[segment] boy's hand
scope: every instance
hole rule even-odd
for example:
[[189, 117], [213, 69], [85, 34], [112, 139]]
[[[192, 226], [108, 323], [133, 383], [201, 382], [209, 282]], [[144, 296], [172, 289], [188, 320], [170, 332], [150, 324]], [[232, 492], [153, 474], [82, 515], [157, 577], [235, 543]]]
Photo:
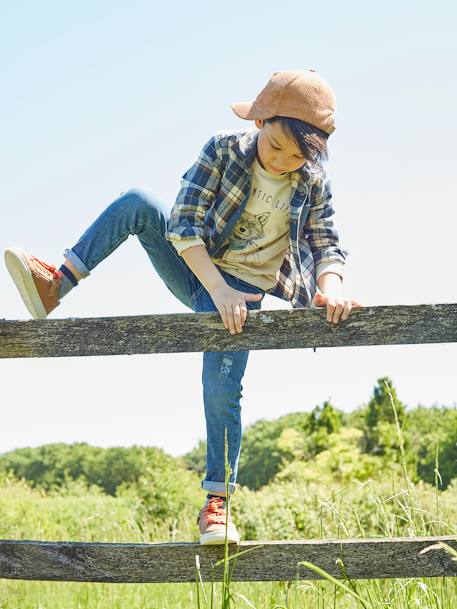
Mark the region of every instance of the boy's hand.
[[242, 329], [247, 317], [247, 310], [246, 302], [251, 301], [258, 301], [262, 299], [263, 294], [251, 294], [239, 291], [231, 287], [225, 283], [214, 288], [210, 293], [211, 297], [221, 316], [225, 328], [232, 334], [241, 333]]
[[327, 321], [337, 324], [340, 319], [346, 320], [351, 312], [352, 308], [363, 308], [362, 304], [356, 300], [341, 295], [337, 293], [331, 294], [324, 294], [317, 292], [313, 299], [313, 304], [320, 307], [325, 306], [327, 307]]

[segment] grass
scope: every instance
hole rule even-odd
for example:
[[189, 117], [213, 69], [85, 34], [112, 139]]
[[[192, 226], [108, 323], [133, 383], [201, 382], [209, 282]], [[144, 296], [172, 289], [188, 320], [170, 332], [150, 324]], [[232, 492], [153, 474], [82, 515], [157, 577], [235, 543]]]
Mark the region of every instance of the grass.
[[[409, 609], [412, 601], [416, 607], [443, 609], [450, 609], [455, 606], [455, 601], [450, 602], [450, 597], [444, 595], [446, 580], [443, 577], [436, 587], [434, 578], [429, 584], [409, 577], [398, 592], [392, 595], [393, 585], [386, 596], [378, 582], [370, 583], [363, 582], [359, 585], [348, 577], [346, 567], [342, 560], [338, 558], [337, 563], [345, 583], [309, 561], [300, 561], [297, 566], [304, 566], [322, 579], [334, 585], [331, 604], [326, 597], [322, 585], [313, 583], [306, 586], [297, 582], [289, 582], [288, 590], [295, 584], [295, 591], [315, 589], [318, 595], [317, 601], [319, 609], [322, 600], [322, 607], [336, 607], [338, 592], [355, 601], [360, 608], [367, 609], [374, 607], [394, 607]], [[388, 384], [385, 383], [390, 399], [395, 419], [395, 424], [399, 441], [403, 477], [406, 485], [406, 491], [399, 495], [405, 496], [406, 502], [399, 501], [411, 535], [417, 536], [416, 518], [418, 514], [423, 529], [427, 528], [423, 516], [423, 511], [415, 488], [409, 477], [407, 467], [407, 458], [404, 447], [404, 442], [395, 401]], [[237, 557], [244, 552], [238, 552], [228, 557], [227, 526], [224, 547], [224, 559], [214, 565], [224, 564], [224, 570], [221, 601], [221, 609], [230, 609], [236, 606], [236, 598], [241, 599], [247, 607], [258, 609], [244, 594], [230, 592], [230, 586]], [[435, 455], [435, 482], [436, 514], [439, 528], [441, 532], [440, 506], [438, 484], [441, 480], [439, 473], [438, 445]], [[231, 471], [228, 461], [227, 430], [225, 430], [225, 483], [228, 511], [230, 502], [229, 483]], [[435, 550], [443, 550], [452, 556], [452, 560], [457, 561], [457, 552], [447, 544], [440, 542], [423, 549], [420, 554]], [[209, 605], [204, 589], [201, 574], [197, 581], [197, 589], [202, 589], [206, 603], [205, 607], [216, 609], [213, 603], [214, 595], [214, 580], [211, 581], [211, 600]], [[339, 512], [335, 509], [334, 514], [344, 532], [348, 534], [349, 530]], [[286, 593], [286, 604], [275, 604], [273, 609], [293, 609]], [[233, 560], [232, 571], [229, 564], [229, 560]], [[198, 595], [198, 609], [202, 607]], [[431, 602], [430, 608], [422, 602]], [[454, 585], [454, 600], [456, 596], [456, 590]], [[365, 588], [365, 592], [360, 592], [360, 588]]]
[[[0, 580], [0, 609], [113, 609], [131, 607], [138, 609], [242, 609], [359, 609], [454, 609], [457, 605], [457, 578], [415, 578], [352, 580], [347, 576], [346, 567], [340, 560], [341, 579], [335, 578], [307, 560], [298, 563], [314, 573], [318, 579], [283, 582], [233, 582], [238, 556], [257, 548], [242, 551], [228, 543], [225, 536], [223, 557], [212, 566], [212, 573], [223, 566], [222, 582], [203, 582], [200, 567], [200, 555], [196, 554], [195, 582], [179, 584], [117, 584]], [[396, 413], [395, 400], [390, 396], [400, 442], [401, 478], [393, 476], [392, 483], [374, 484], [369, 480], [326, 489], [309, 486], [305, 489], [295, 483], [272, 485], [256, 493], [240, 488], [239, 503], [248, 505], [240, 510], [239, 527], [242, 532], [251, 512], [256, 521], [263, 521], [260, 538], [351, 538], [448, 535], [457, 533], [457, 486], [452, 486], [446, 491], [440, 491], [439, 450], [435, 452], [435, 485], [429, 489], [424, 485], [414, 485], [409, 477], [401, 430]], [[170, 533], [170, 522], [139, 521], [134, 501], [121, 497], [110, 497], [75, 486], [75, 492], [66, 496], [47, 496], [31, 489], [24, 483], [11, 480], [0, 487], [0, 538], [126, 542], [167, 540]], [[173, 528], [174, 541], [189, 540], [196, 534], [193, 511]], [[441, 542], [424, 549], [422, 553], [441, 553], [440, 560], [457, 560], [457, 551]], [[229, 481], [231, 473], [228, 463], [226, 436], [225, 441], [225, 482], [228, 511], [230, 507]], [[281, 529], [282, 521], [288, 525], [295, 520], [306, 528]], [[260, 537], [241, 535], [246, 539], [256, 539]]]

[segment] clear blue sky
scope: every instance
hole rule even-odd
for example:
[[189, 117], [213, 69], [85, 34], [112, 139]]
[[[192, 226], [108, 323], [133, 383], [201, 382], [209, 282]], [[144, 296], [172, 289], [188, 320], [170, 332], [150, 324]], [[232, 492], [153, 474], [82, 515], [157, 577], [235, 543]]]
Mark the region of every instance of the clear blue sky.
[[[455, 4], [450, 2], [265, 2], [234, 2], [219, 5], [212, 2], [184, 3], [55, 1], [0, 3], [0, 24], [2, 144], [0, 148], [2, 177], [0, 248], [17, 245], [47, 261], [61, 264], [63, 250], [73, 245], [92, 220], [121, 192], [135, 186], [157, 194], [172, 207], [180, 178], [214, 130], [254, 126], [234, 116], [229, 103], [253, 99], [275, 70], [315, 67], [333, 86], [337, 95], [336, 130], [329, 143], [335, 205], [342, 244], [349, 252], [344, 291], [366, 305], [456, 302], [456, 161]], [[201, 354], [164, 355], [0, 361], [1, 399], [0, 451], [58, 441], [84, 441], [101, 446], [143, 444], [160, 446], [176, 456], [192, 448], [205, 433], [201, 385]], [[328, 399], [347, 412], [368, 400], [378, 376], [389, 375], [407, 406], [457, 403], [455, 375], [456, 345], [409, 346], [251, 352], [243, 385], [242, 415], [244, 424], [298, 410], [308, 410]], [[160, 281], [136, 238], [130, 238], [62, 301], [52, 318], [179, 312], [188, 312]], [[29, 318], [3, 263], [0, 267], [1, 317], [9, 319]], [[267, 296], [264, 309], [289, 308], [286, 302]], [[289, 395], [282, 392], [282, 378], [288, 377]]]

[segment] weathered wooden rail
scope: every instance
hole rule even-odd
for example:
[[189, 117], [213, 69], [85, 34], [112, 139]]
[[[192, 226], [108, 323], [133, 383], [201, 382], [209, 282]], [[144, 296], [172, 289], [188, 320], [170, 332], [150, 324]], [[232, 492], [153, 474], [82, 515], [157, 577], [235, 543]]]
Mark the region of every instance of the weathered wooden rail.
[[[51, 357], [240, 350], [443, 343], [457, 342], [457, 303], [423, 305], [377, 306], [354, 309], [348, 319], [336, 325], [326, 322], [326, 309], [300, 309], [250, 312], [242, 333], [233, 336], [223, 327], [219, 313], [180, 314], [29, 321], [0, 320], [0, 358]], [[199, 556], [202, 579], [220, 581], [223, 576], [222, 566], [213, 569], [214, 563], [223, 557], [223, 546], [203, 546], [193, 543], [95, 543], [18, 540], [0, 540], [0, 578], [18, 579], [99, 582], [195, 582], [196, 567], [195, 556]], [[287, 541], [246, 541], [230, 547], [230, 553], [250, 549], [248, 553], [238, 557], [232, 579], [238, 581], [288, 581], [298, 579], [319, 579], [319, 575], [297, 563], [307, 560], [339, 579], [344, 576], [337, 562], [342, 561], [349, 577], [355, 579], [457, 576], [457, 563], [449, 552], [449, 547], [457, 551], [457, 536], [438, 537]]]
[[[212, 564], [223, 557], [223, 546], [204, 546], [194, 543], [97, 543], [0, 540], [0, 578], [14, 579], [120, 583], [171, 582], [195, 582], [196, 570], [195, 555], [199, 556], [202, 579], [206, 581], [220, 581], [223, 577], [223, 566], [212, 568]], [[377, 579], [384, 578], [457, 576], [457, 564], [444, 549], [426, 549], [442, 541], [457, 550], [457, 536], [437, 537], [328, 540], [283, 541], [247, 541], [228, 546], [230, 554], [248, 549], [248, 553], [238, 556], [232, 579], [238, 581], [284, 581], [320, 579], [319, 575], [297, 563], [307, 560], [339, 579], [344, 577], [336, 561], [342, 560], [350, 579]]]
[[229, 351], [274, 349], [310, 348], [457, 342], [457, 303], [445, 304], [376, 306], [353, 309], [348, 319], [337, 324], [326, 322], [326, 308], [253, 311], [249, 314], [242, 333], [232, 335], [224, 328], [219, 313], [193, 313], [113, 317], [18, 321], [14, 320], [0, 320], [0, 358], [51, 357], [215, 351]]

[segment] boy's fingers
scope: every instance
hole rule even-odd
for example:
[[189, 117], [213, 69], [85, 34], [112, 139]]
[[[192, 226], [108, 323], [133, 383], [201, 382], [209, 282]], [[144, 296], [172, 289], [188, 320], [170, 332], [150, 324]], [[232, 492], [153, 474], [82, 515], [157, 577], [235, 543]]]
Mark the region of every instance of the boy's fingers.
[[336, 323], [339, 321], [343, 308], [342, 306], [337, 304], [335, 307], [332, 318], [332, 322], [334, 323]]
[[327, 303], [326, 309], [327, 315], [327, 320], [328, 322], [332, 322], [335, 309], [335, 305], [333, 301], [329, 300]]
[[244, 302], [239, 305], [240, 313], [240, 319], [241, 327], [243, 326], [246, 320], [247, 316], [247, 308]]
[[243, 293], [243, 295], [245, 298], [245, 299], [250, 301], [254, 300], [258, 300], [258, 299], [263, 297], [264, 296], [260, 293], [256, 294]]
[[347, 300], [345, 304], [344, 311], [343, 311], [341, 319], [345, 321], [348, 317], [352, 308], [352, 304], [350, 300]]
[[228, 327], [229, 331], [232, 335], [236, 333], [236, 324], [234, 308], [230, 306], [227, 306], [227, 313]]
[[239, 304], [234, 306], [233, 312], [234, 324], [236, 332], [241, 332], [242, 322], [242, 318], [241, 307]]
[[232, 311], [229, 311], [227, 316], [228, 322], [228, 329], [231, 335], [235, 333], [235, 326], [234, 322], [233, 315]]
[[223, 322], [225, 329], [229, 331], [232, 335], [242, 331], [242, 327], [246, 319], [247, 313], [247, 309], [244, 305], [244, 303], [240, 304], [241, 305], [236, 305], [232, 308], [223, 307], [219, 312]]
[[227, 311], [226, 311], [225, 307], [221, 307], [219, 310], [220, 315], [225, 329], [229, 330], [229, 327], [227, 315]]
[[314, 297], [314, 300], [318, 302], [325, 302], [327, 301], [327, 297], [324, 297], [321, 293], [317, 292], [316, 293]]

